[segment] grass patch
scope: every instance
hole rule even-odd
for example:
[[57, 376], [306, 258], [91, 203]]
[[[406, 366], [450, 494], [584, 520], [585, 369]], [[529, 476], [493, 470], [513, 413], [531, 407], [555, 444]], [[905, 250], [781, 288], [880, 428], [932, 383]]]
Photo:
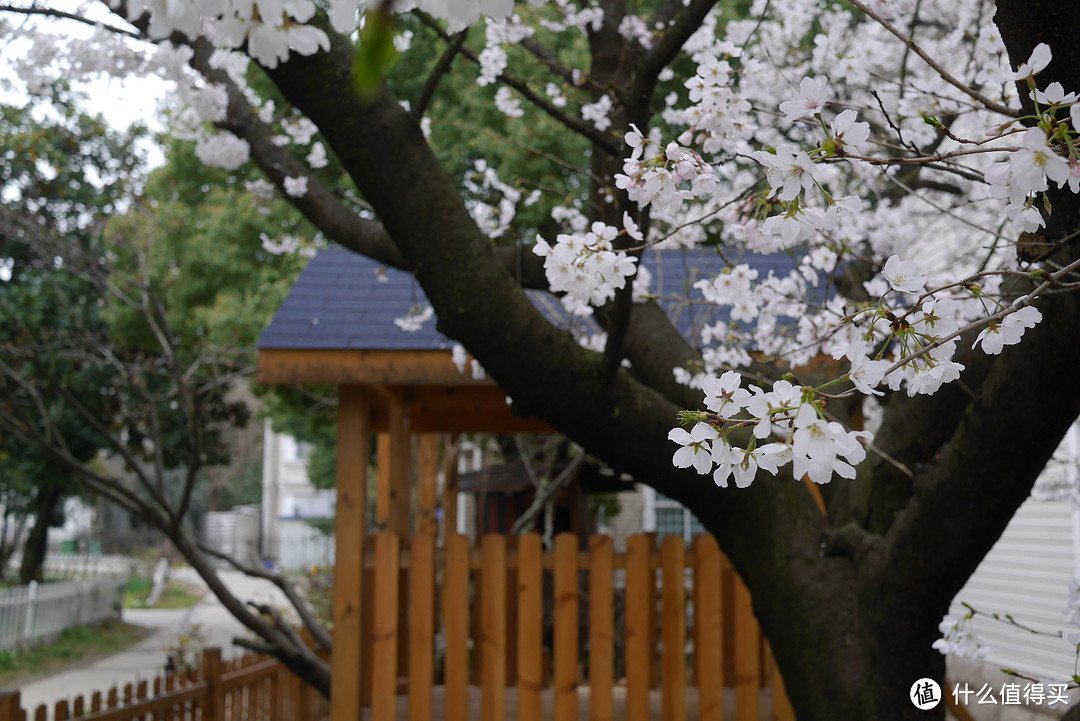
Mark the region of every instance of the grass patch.
[[152, 633], [153, 629], [127, 624], [115, 619], [109, 619], [97, 625], [73, 627], [62, 632], [57, 640], [49, 644], [21, 651], [0, 651], [0, 687], [16, 688], [37, 677], [56, 674], [70, 668], [83, 666], [98, 659], [120, 652], [136, 644]]
[[[178, 583], [168, 582], [157, 604], [152, 607], [158, 609], [177, 609], [190, 607], [201, 601], [204, 592]], [[130, 577], [125, 588], [124, 603], [124, 608], [146, 608], [144, 601], [151, 592], [152, 583], [150, 579], [138, 577]]]

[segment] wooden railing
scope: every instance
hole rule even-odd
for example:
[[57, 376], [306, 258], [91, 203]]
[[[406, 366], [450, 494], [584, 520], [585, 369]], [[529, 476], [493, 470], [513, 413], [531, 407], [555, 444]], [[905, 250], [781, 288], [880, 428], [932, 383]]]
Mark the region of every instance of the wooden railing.
[[758, 721], [763, 718], [792, 719], [793, 715], [751, 609], [750, 596], [711, 536], [698, 536], [687, 549], [681, 537], [665, 537], [659, 545], [651, 534], [629, 537], [626, 552], [615, 553], [611, 537], [593, 536], [586, 551], [572, 533], [556, 536], [552, 551], [543, 552], [539, 536], [485, 535], [473, 549], [465, 536], [450, 535], [439, 548], [433, 536], [412, 536], [405, 549], [399, 536], [384, 532], [368, 539], [370, 554], [365, 560], [362, 684], [373, 721], [445, 719], [449, 721], [553, 718], [558, 721], [582, 718], [680, 721], [684, 719]]
[[[327, 716], [326, 700], [287, 670], [276, 660], [252, 654], [223, 662], [219, 648], [209, 648], [204, 651], [202, 667], [193, 673], [173, 674], [92, 693], [89, 698], [82, 696], [53, 703], [51, 718], [55, 721], [229, 721], [319, 721]], [[41, 704], [30, 714], [22, 709], [18, 691], [0, 691], [0, 721], [47, 721], [51, 709]]]
[[[360, 647], [362, 660], [359, 678], [366, 707], [363, 717], [375, 721], [466, 721], [615, 720], [788, 721], [794, 717], [752, 611], [749, 594], [710, 536], [698, 536], [688, 549], [680, 537], [631, 536], [625, 552], [615, 553], [611, 537], [593, 536], [583, 551], [576, 535], [556, 535], [553, 549], [544, 552], [539, 536], [483, 536], [474, 549], [466, 536], [450, 535], [439, 548], [433, 535], [417, 535], [403, 543], [396, 534], [384, 533], [367, 539]], [[276, 662], [255, 655], [224, 663], [216, 649], [209, 649], [201, 670], [190, 677], [169, 677], [54, 704], [56, 721], [318, 721], [326, 716], [325, 701]], [[25, 721], [17, 692], [0, 693], [0, 721]], [[48, 710], [43, 705], [33, 712], [34, 721], [45, 721]], [[334, 638], [336, 647], [357, 640]]]

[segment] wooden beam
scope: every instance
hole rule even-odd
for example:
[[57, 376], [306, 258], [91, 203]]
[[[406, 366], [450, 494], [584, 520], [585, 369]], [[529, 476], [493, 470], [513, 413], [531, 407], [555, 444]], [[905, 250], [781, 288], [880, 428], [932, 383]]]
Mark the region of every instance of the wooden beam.
[[260, 349], [258, 355], [257, 378], [259, 382], [269, 384], [379, 384], [402, 385], [495, 386], [489, 378], [476, 381], [468, 371], [461, 373], [453, 362], [450, 350], [370, 350], [348, 349]]
[[[507, 404], [505, 393], [496, 387], [409, 386], [407, 390], [411, 429], [415, 433], [464, 433], [471, 432], [502, 433], [550, 433], [554, 430], [546, 423], [536, 418], [516, 416]], [[389, 400], [380, 394], [374, 398], [372, 410], [372, 427], [377, 432], [387, 432], [389, 428]]]
[[331, 721], [354, 721], [361, 718], [361, 615], [363, 543], [365, 521], [369, 423], [369, 398], [366, 390], [360, 386], [344, 385], [339, 386], [336, 473], [337, 498], [335, 523], [336, 551], [335, 583], [333, 589], [334, 652], [331, 661], [331, 681], [332, 693], [330, 715]]

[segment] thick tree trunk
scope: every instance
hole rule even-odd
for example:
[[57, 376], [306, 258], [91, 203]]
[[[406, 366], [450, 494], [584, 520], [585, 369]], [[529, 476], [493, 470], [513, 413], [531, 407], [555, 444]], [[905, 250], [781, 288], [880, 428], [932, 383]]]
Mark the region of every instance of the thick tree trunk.
[[41, 581], [47, 551], [48, 531], [57, 508], [63, 499], [63, 494], [58, 484], [46, 483], [39, 488], [34, 504], [35, 522], [23, 549], [19, 575], [19, 583], [24, 585], [32, 581]]
[[[944, 702], [932, 711], [917, 710], [909, 694], [921, 677], [943, 682], [945, 661], [931, 646], [949, 603], [1004, 528], [1080, 407], [1080, 386], [1056, 379], [1080, 353], [1080, 300], [1058, 295], [1039, 305], [1047, 319], [1017, 348], [992, 358], [966, 351], [960, 359], [968, 368], [963, 381], [930, 398], [893, 398], [878, 444], [906, 466], [904, 471], [877, 458], [864, 463], [855, 482], [837, 481], [825, 490], [829, 514], [824, 517], [800, 483], [764, 476], [748, 489], [717, 489], [708, 478], [672, 468], [666, 435], [678, 407], [695, 404], [671, 383], [671, 370], [694, 354], [652, 305], [633, 307], [620, 354], [633, 360], [633, 376], [585, 351], [542, 318], [503, 267], [462, 206], [457, 188], [428, 148], [417, 126], [387, 93], [363, 97], [350, 92], [351, 46], [337, 37], [330, 52], [291, 60], [269, 73], [286, 97], [318, 124], [420, 282], [439, 319], [439, 330], [465, 345], [512, 398], [518, 411], [543, 418], [589, 451], [690, 507], [714, 534], [753, 594], [755, 612], [771, 644], [800, 721], [942, 719]], [[1066, 5], [999, 0], [999, 16], [1012, 24], [1001, 31], [1017, 64], [1047, 32], [1078, 38], [1076, 11], [1060, 10], [1067, 18], [1043, 14]], [[1071, 46], [1054, 53], [1059, 72], [1074, 78], [1080, 62]], [[1069, 218], [1064, 202], [1054, 201], [1056, 211]]]

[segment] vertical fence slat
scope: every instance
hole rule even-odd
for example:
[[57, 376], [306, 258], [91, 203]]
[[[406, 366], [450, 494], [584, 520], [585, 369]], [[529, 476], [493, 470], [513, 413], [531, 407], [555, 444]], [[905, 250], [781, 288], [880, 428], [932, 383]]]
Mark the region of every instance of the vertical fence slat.
[[70, 717], [68, 703], [66, 699], [61, 699], [55, 703], [53, 717], [54, 721], [67, 721]]
[[696, 565], [694, 572], [694, 643], [695, 671], [699, 693], [699, 713], [701, 721], [723, 721], [723, 641], [721, 567], [722, 560], [718, 546], [713, 536], [705, 534], [694, 538], [694, 547]]
[[554, 663], [555, 721], [571, 721], [577, 718], [577, 691], [579, 648], [579, 612], [577, 558], [578, 554], [578, 539], [575, 534], [561, 533], [554, 538]]
[[[203, 653], [203, 674], [208, 687], [207, 693], [203, 705], [202, 721], [224, 721], [225, 713], [225, 692], [221, 680], [222, 665], [220, 648], [206, 648]], [[115, 688], [110, 690], [109, 695], [110, 706], [114, 705]]]
[[73, 715], [77, 718], [85, 714], [85, 702], [84, 697], [80, 695], [73, 700]]
[[643, 534], [634, 534], [627, 539], [626, 572], [626, 639], [627, 721], [647, 721], [649, 714], [650, 660], [652, 652], [650, 648], [650, 618], [655, 611], [649, 607], [649, 586], [653, 584], [650, 566], [651, 538]]
[[409, 659], [409, 691], [408, 714], [409, 721], [429, 721], [432, 711], [432, 700], [434, 641], [434, 567], [435, 537], [433, 533], [416, 535], [412, 542], [409, 587], [410, 594], [408, 640], [410, 648]]
[[757, 721], [759, 717], [760, 662], [759, 628], [753, 615], [751, 598], [748, 590], [737, 574], [734, 581], [735, 671], [736, 721]]
[[671, 535], [663, 537], [661, 546], [662, 610], [661, 623], [662, 645], [662, 717], [667, 721], [684, 721], [686, 716], [686, 664], [685, 655], [686, 633], [685, 572], [685, 543], [682, 537]]
[[17, 690], [11, 690], [5, 689], [0, 691], [0, 721], [20, 721], [22, 714], [20, 698], [20, 692]]
[[375, 721], [393, 721], [396, 709], [397, 669], [399, 566], [399, 537], [393, 533], [385, 532], [377, 535], [375, 541], [374, 621], [372, 636], [373, 640], [372, 697], [372, 716]]
[[445, 539], [446, 555], [443, 592], [444, 632], [446, 645], [445, 660], [445, 714], [447, 721], [468, 721], [468, 695], [469, 658], [467, 645], [469, 636], [469, 546], [467, 537], [459, 534], [448, 534]]
[[484, 570], [482, 581], [481, 617], [482, 669], [481, 717], [483, 721], [502, 721], [505, 717], [506, 651], [506, 538], [500, 535], [488, 534], [483, 537], [481, 544], [482, 565]]
[[612, 538], [608, 536], [595, 535], [590, 538], [588, 599], [589, 665], [590, 700], [589, 721], [614, 721], [613, 695], [614, 675], [614, 597], [613, 588], [614, 566], [614, 554]]
[[518, 568], [517, 572], [518, 592], [518, 676], [517, 680], [518, 698], [517, 721], [541, 721], [542, 653], [542, 543], [539, 534], [526, 534], [518, 540]]
[[34, 715], [34, 721], [47, 721], [48, 715], [48, 711], [46, 705], [40, 704], [36, 709]]
[[[517, 645], [518, 609], [516, 601], [517, 575], [516, 565], [508, 561], [506, 579], [507, 616], [506, 621], [506, 687], [514, 687], [517, 683]], [[506, 536], [508, 559], [517, 554], [519, 537], [515, 535]]]

